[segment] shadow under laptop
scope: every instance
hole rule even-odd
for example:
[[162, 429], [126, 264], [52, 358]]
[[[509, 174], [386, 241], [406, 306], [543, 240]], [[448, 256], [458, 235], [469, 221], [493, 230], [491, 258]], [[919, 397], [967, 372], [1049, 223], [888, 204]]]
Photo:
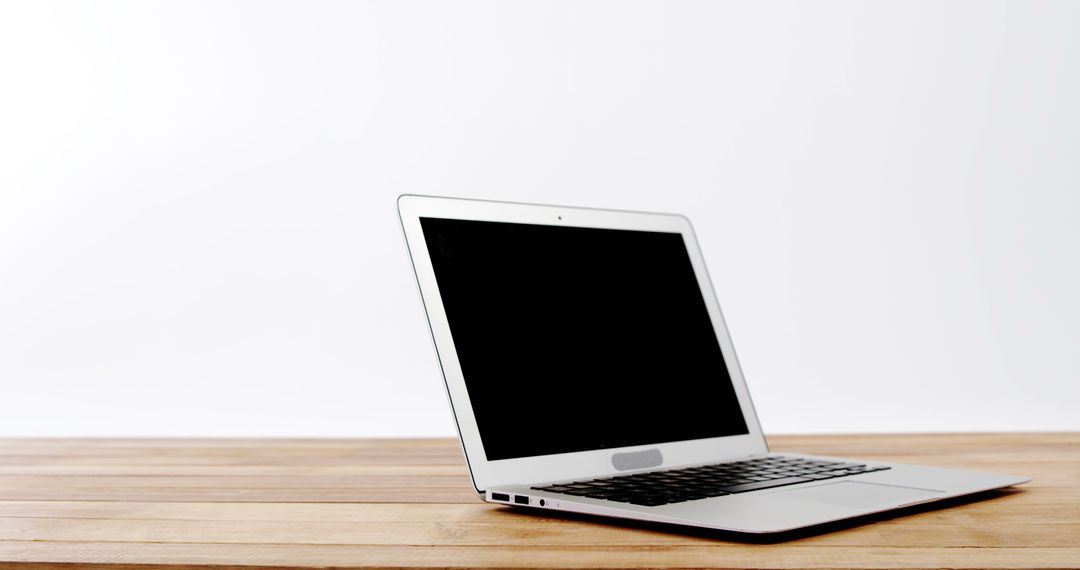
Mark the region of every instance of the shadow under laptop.
[[929, 512], [952, 508], [983, 501], [1023, 493], [1023, 489], [1008, 488], [986, 491], [974, 494], [896, 509], [885, 512], [866, 515], [795, 530], [768, 534], [743, 533], [629, 519], [625, 519], [542, 509], [527, 509], [516, 507], [506, 507], [497, 509], [508, 516], [530, 517], [541, 516], [553, 519], [572, 521], [580, 521], [616, 527], [650, 530], [709, 539], [751, 544], [773, 544], [805, 539], [878, 522]]

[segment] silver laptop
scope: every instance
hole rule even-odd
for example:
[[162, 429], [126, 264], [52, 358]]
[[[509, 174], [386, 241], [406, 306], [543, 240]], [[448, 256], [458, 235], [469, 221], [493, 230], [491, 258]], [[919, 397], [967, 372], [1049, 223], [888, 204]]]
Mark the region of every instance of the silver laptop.
[[750, 533], [775, 533], [1023, 483], [1025, 477], [769, 451], [689, 219], [673, 215], [492, 202], [405, 195], [398, 199], [398, 210], [473, 484], [482, 500], [507, 505], [608, 516]]

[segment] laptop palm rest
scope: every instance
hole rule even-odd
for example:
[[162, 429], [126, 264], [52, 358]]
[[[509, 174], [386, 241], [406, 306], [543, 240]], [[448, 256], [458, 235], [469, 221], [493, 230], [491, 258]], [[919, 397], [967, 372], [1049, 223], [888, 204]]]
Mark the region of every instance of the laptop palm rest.
[[770, 495], [784, 498], [846, 507], [861, 508], [894, 506], [905, 505], [935, 498], [941, 495], [943, 491], [856, 481], [844, 481], [778, 492]]

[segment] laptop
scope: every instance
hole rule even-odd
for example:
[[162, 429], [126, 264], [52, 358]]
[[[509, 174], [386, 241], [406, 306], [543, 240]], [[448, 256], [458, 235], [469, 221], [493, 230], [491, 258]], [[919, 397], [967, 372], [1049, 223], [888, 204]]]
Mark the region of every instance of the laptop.
[[398, 199], [398, 211], [474, 489], [483, 501], [540, 510], [564, 511], [747, 533], [776, 533], [1024, 483], [1027, 477], [769, 451], [691, 225], [686, 216], [404, 195]]

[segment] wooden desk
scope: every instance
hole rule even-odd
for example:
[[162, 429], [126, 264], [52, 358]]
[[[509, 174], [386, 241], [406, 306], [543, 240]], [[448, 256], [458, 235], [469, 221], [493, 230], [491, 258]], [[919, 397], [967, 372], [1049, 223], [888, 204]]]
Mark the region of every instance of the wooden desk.
[[1035, 482], [986, 500], [955, 505], [774, 544], [737, 543], [732, 537], [701, 532], [666, 532], [642, 523], [619, 523], [576, 516], [531, 515], [515, 509], [481, 504], [471, 490], [455, 440], [0, 440], [0, 567], [22, 566], [120, 568], [135, 565], [164, 568], [437, 566], [564, 567], [895, 568], [1080, 568], [1080, 434], [1008, 434], [773, 437], [772, 449], [999, 471], [1034, 476]]

